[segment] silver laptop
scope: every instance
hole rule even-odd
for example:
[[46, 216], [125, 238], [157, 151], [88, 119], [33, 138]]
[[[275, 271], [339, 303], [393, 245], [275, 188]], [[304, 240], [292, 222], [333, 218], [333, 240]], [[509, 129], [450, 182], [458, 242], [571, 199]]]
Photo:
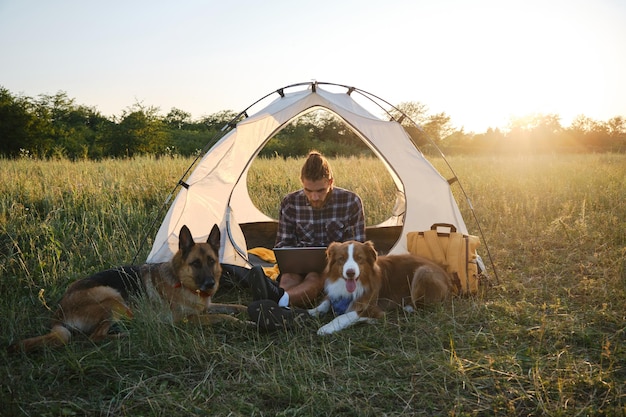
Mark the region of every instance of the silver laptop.
[[326, 265], [326, 247], [283, 247], [273, 249], [279, 269], [281, 273], [292, 273], [305, 274], [311, 272], [315, 272], [322, 273]]

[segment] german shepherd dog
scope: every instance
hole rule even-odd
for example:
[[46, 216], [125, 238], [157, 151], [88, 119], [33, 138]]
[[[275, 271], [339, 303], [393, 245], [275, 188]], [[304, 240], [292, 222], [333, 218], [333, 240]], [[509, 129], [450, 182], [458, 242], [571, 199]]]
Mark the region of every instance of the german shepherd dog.
[[47, 334], [15, 342], [8, 347], [9, 352], [30, 351], [43, 346], [61, 346], [67, 344], [74, 333], [81, 333], [87, 336], [93, 341], [100, 341], [110, 336], [110, 329], [115, 320], [124, 316], [130, 318], [134, 315], [129, 306], [130, 296], [144, 295], [151, 299], [163, 301], [170, 306], [172, 317], [174, 322], [186, 319], [203, 324], [209, 324], [221, 321], [238, 321], [231, 315], [247, 311], [245, 306], [231, 304], [216, 304], [211, 302], [212, 297], [218, 289], [222, 270], [219, 260], [219, 253], [221, 232], [214, 224], [206, 243], [195, 243], [188, 227], [183, 225], [179, 234], [179, 249], [170, 262], [134, 266], [126, 266], [100, 272], [72, 283], [68, 288], [61, 300], [53, 320], [51, 331]]
[[454, 293], [451, 276], [438, 265], [427, 259], [410, 254], [378, 256], [372, 242], [368, 241], [364, 243], [352, 241], [342, 243], [334, 242], [327, 249], [327, 265], [324, 272], [326, 297], [319, 306], [308, 311], [311, 316], [319, 316], [332, 310], [335, 315], [333, 320], [319, 329], [318, 335], [331, 334], [363, 321], [371, 322], [382, 317], [385, 311], [402, 308], [408, 311], [443, 301]]

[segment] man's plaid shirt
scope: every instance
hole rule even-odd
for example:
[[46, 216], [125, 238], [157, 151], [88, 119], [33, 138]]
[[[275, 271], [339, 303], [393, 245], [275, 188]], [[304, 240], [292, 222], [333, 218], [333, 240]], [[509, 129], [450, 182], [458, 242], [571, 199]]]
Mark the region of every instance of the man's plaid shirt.
[[275, 247], [282, 247], [297, 246], [301, 247], [320, 246], [326, 246], [333, 242], [343, 242], [349, 240], [355, 240], [363, 242], [365, 238], [365, 226], [364, 211], [361, 199], [357, 194], [335, 186], [330, 192], [323, 208], [314, 210], [310, 205], [303, 190], [296, 191], [287, 195], [281, 203], [277, 237]]

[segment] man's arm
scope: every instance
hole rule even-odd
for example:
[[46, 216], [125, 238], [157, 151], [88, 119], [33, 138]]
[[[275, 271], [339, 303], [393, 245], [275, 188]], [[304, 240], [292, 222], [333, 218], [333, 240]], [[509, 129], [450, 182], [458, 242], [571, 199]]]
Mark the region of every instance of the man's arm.
[[277, 233], [274, 247], [282, 247], [295, 246], [295, 219], [290, 213], [289, 204], [286, 197], [282, 200], [280, 209]]

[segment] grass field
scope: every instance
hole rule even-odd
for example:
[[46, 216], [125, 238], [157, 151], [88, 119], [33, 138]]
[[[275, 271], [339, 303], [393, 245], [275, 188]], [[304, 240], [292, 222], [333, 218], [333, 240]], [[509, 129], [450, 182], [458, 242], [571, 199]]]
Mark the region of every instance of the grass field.
[[[393, 313], [377, 325], [360, 325], [330, 337], [317, 337], [312, 329], [268, 335], [235, 325], [200, 328], [185, 324], [173, 326], [150, 304], [141, 301], [134, 320], [126, 323], [130, 336], [95, 345], [80, 339], [64, 348], [29, 355], [0, 353], [0, 415], [57, 416], [107, 415], [124, 416], [216, 415], [225, 416], [433, 416], [624, 416], [626, 407], [626, 155], [589, 155], [449, 158], [470, 197], [491, 252], [501, 285], [485, 288], [477, 297], [456, 299], [438, 307], [413, 314]], [[46, 330], [52, 309], [69, 282], [88, 273], [146, 257], [150, 244], [141, 246], [145, 228], [159, 213], [160, 206], [188, 165], [190, 160], [141, 158], [130, 161], [89, 162], [0, 160], [0, 303], [2, 344]], [[392, 204], [389, 178], [376, 174], [380, 168], [370, 159], [333, 161], [339, 186], [357, 189], [365, 201], [369, 224], [384, 219]], [[281, 194], [297, 186], [297, 174], [288, 179], [284, 173], [298, 170], [300, 161], [265, 160], [256, 165], [250, 176], [258, 182], [251, 190], [271, 215]], [[217, 299], [248, 303], [247, 293], [227, 288]], [[478, 232], [462, 196], [454, 189], [471, 232]], [[445, 167], [442, 160], [434, 159], [436, 167]], [[479, 251], [486, 259], [484, 244]]]

